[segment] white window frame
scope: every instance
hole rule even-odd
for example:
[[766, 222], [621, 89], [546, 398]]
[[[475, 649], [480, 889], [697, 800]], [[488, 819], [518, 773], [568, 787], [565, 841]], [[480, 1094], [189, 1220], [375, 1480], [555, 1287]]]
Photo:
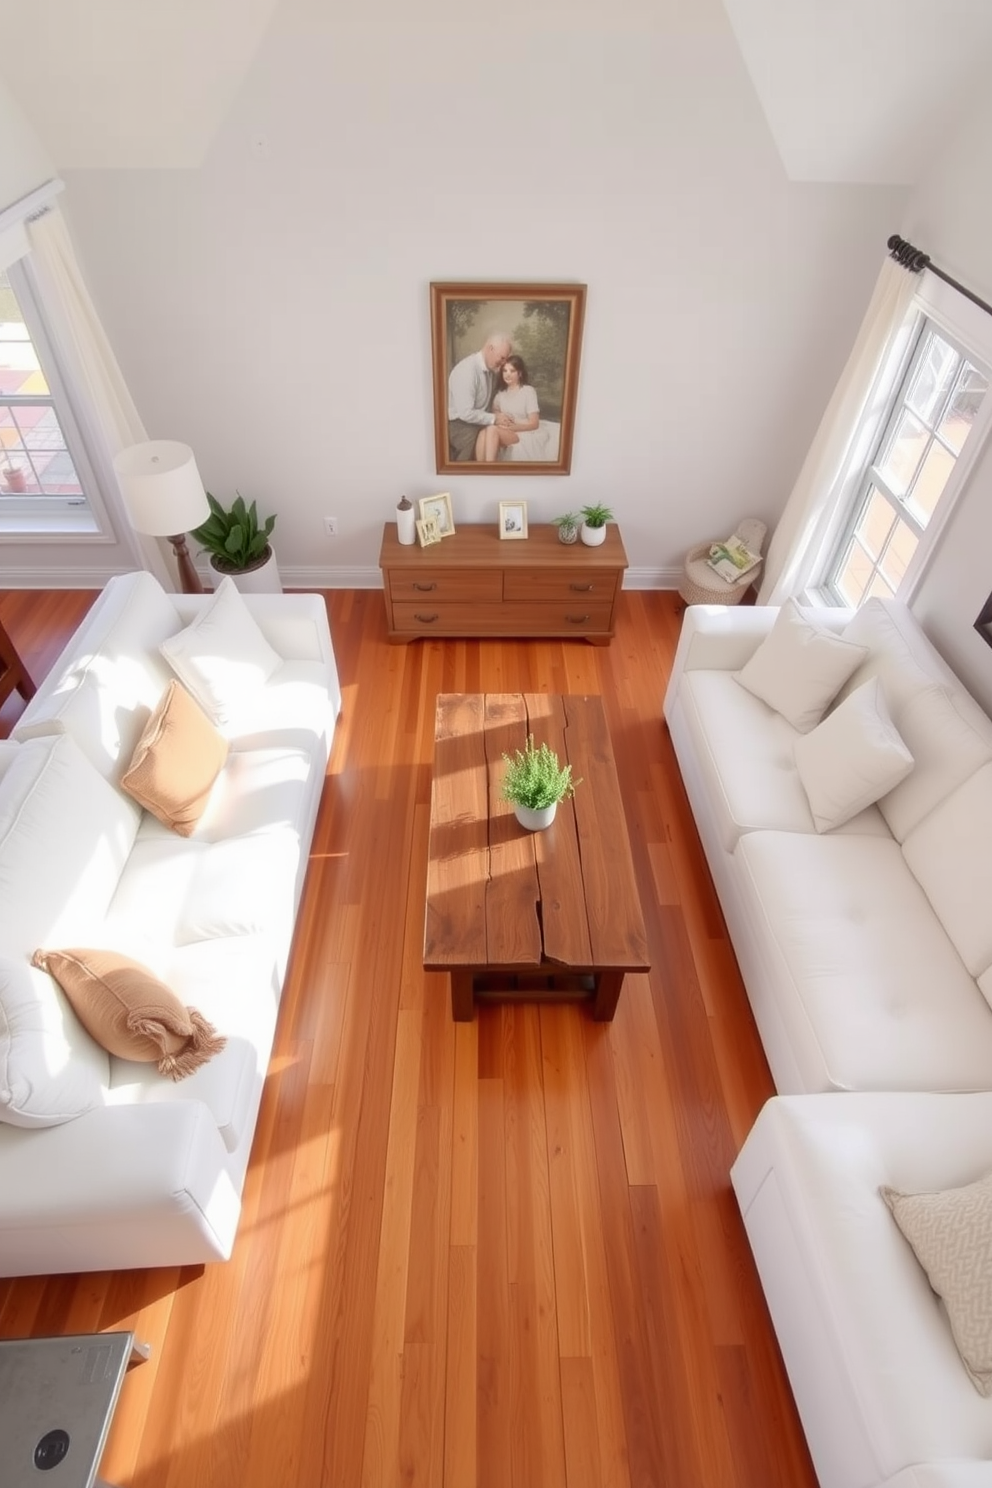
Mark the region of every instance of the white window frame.
[[992, 426], [992, 317], [936, 276], [924, 270], [907, 318], [898, 329], [858, 426], [853, 432], [849, 455], [838, 484], [832, 520], [814, 574], [802, 597], [809, 604], [830, 607], [845, 607], [845, 602], [826, 586], [826, 578], [838, 561], [860, 511], [871, 463], [893, 411], [897, 395], [917, 347], [927, 319], [989, 379], [990, 386], [964, 448], [957, 460], [933, 515], [922, 535], [898, 591], [898, 599], [909, 604], [935, 555], [943, 533], [965, 489]]

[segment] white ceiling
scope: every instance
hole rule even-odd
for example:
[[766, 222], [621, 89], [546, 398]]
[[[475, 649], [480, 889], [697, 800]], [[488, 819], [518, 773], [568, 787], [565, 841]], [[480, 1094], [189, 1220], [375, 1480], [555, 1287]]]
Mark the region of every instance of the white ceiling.
[[[992, 4], [987, 0], [722, 0], [786, 171], [796, 181], [912, 185], [992, 68]], [[59, 169], [197, 167], [252, 65], [279, 0], [0, 0], [0, 76], [33, 125]], [[653, 12], [639, 0], [618, 0], [638, 13], [630, 20], [651, 25]], [[679, 7], [673, 0], [653, 0], [655, 25], [667, 6], [676, 25]], [[408, 0], [398, 0], [397, 15], [409, 20]], [[342, 6], [341, 19], [361, 15]]]

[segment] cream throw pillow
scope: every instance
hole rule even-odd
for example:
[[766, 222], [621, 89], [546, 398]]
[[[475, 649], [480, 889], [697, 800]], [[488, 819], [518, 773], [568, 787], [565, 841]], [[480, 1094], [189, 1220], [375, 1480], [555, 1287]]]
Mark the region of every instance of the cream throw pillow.
[[121, 782], [122, 788], [160, 821], [183, 837], [191, 835], [204, 810], [211, 790], [227, 758], [229, 746], [200, 707], [178, 682], [172, 681], [149, 719]]
[[955, 1343], [974, 1386], [984, 1396], [992, 1395], [992, 1173], [967, 1186], [938, 1192], [906, 1195], [888, 1186], [879, 1190], [926, 1273], [932, 1288], [944, 1303]]
[[156, 1062], [159, 1072], [177, 1081], [192, 1073], [227, 1043], [197, 1010], [185, 1007], [177, 996], [146, 967], [114, 951], [76, 948], [58, 951], [36, 950], [31, 964], [47, 972], [58, 982], [82, 1025], [96, 1042], [117, 1058], [147, 1063]]
[[817, 832], [825, 832], [838, 827], [887, 793], [909, 773], [915, 761], [891, 720], [880, 681], [876, 676], [852, 693], [813, 730], [794, 741], [794, 756], [798, 774], [807, 796]]
[[214, 722], [222, 724], [230, 722], [244, 697], [263, 685], [282, 664], [282, 658], [268, 643], [232, 579], [226, 576], [191, 624], [162, 643], [160, 650], [176, 674]]
[[845, 682], [867, 655], [867, 648], [845, 640], [818, 625], [791, 598], [782, 606], [771, 630], [735, 678], [742, 686], [782, 716], [800, 733], [807, 733], [817, 724], [828, 706]]

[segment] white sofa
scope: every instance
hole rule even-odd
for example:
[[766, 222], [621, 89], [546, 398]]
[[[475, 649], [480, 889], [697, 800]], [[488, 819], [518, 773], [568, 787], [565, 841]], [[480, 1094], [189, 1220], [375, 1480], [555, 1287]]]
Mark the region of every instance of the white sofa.
[[[264, 684], [234, 689], [217, 723], [231, 750], [193, 835], [180, 837], [138, 807], [118, 784], [144, 725], [174, 675], [158, 648], [214, 603], [214, 596], [170, 596], [145, 572], [110, 581], [0, 750], [0, 1276], [189, 1264], [230, 1256], [299, 901], [341, 695], [324, 602], [313, 595], [248, 595], [243, 602], [280, 661]], [[116, 949], [142, 962], [215, 1025], [227, 1045], [196, 1072], [175, 1084], [151, 1065], [110, 1057], [83, 1029], [52, 978], [26, 967], [34, 950], [70, 946]], [[243, 658], [222, 658], [233, 679]]]
[[883, 1184], [912, 1193], [964, 1185], [992, 1171], [992, 920], [986, 845], [992, 833], [992, 724], [936, 652], [904, 605], [872, 600], [858, 612], [817, 612], [816, 621], [869, 649], [837, 701], [878, 675], [894, 722], [916, 761], [903, 782], [836, 830], [817, 833], [795, 761], [796, 731], [735, 679], [778, 617], [774, 609], [691, 607], [687, 612], [663, 708], [777, 1091], [748, 1136], [731, 1176], [820, 1482], [826, 1488], [992, 1488], [992, 1401], [976, 1392], [958, 1356], [945, 1311], [878, 1191]]

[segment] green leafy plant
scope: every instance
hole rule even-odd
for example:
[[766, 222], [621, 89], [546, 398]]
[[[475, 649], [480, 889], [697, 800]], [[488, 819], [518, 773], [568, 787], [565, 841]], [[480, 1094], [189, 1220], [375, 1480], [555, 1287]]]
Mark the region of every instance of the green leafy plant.
[[615, 519], [611, 509], [602, 504], [593, 504], [581, 507], [581, 513], [586, 525], [592, 528], [602, 528], [610, 521]]
[[560, 766], [557, 754], [544, 742], [536, 749], [532, 733], [527, 738], [524, 750], [516, 750], [512, 756], [504, 752], [502, 757], [507, 767], [502, 782], [502, 797], [509, 802], [536, 810], [541, 810], [572, 795], [576, 785], [582, 781], [572, 781], [570, 764]]
[[228, 573], [241, 572], [268, 556], [269, 541], [276, 519], [273, 515], [259, 525], [255, 500], [247, 507], [239, 492], [229, 509], [225, 509], [208, 491], [207, 498], [211, 514], [206, 522], [192, 531], [192, 535], [211, 556], [214, 566], [221, 572]]
[[581, 523], [581, 514], [569, 512], [553, 518], [551, 518], [552, 524], [560, 528], [571, 529], [577, 529]]

